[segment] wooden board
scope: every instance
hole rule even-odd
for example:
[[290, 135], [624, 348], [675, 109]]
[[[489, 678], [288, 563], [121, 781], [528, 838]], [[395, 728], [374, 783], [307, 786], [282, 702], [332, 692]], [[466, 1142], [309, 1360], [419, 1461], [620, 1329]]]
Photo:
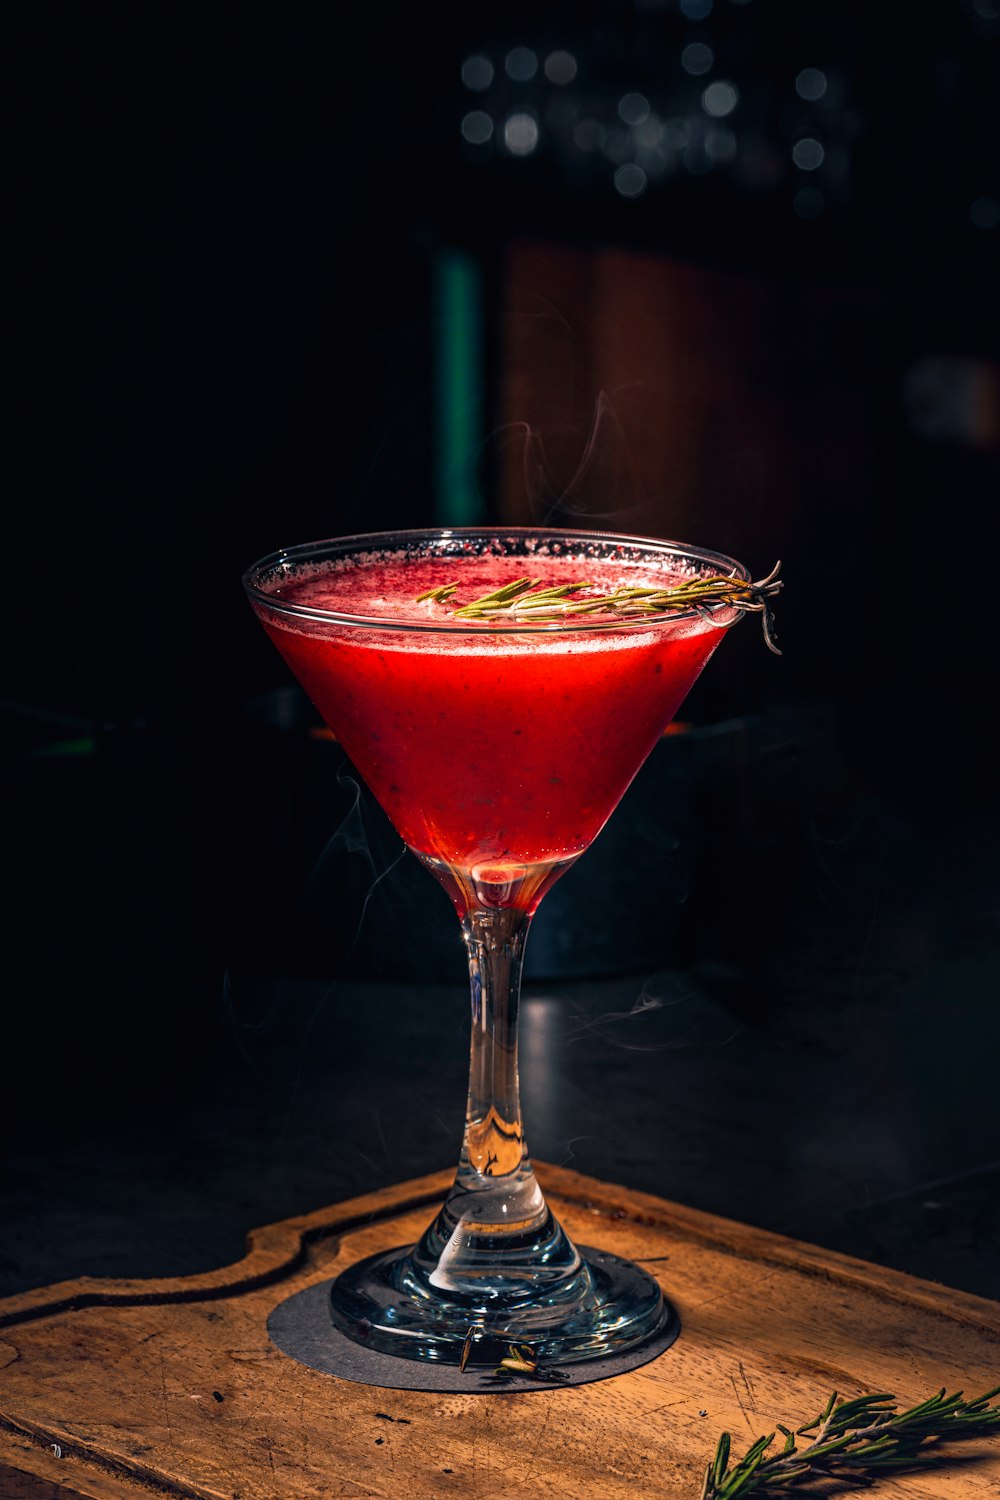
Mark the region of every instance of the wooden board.
[[[425, 1178], [253, 1232], [242, 1262], [201, 1276], [159, 1281], [75, 1281], [0, 1301], [0, 1500], [133, 1500], [154, 1495], [193, 1500], [328, 1500], [333, 1495], [498, 1500], [519, 1496], [697, 1499], [704, 1464], [724, 1427], [732, 1432], [737, 1453], [777, 1421], [798, 1424], [814, 1416], [832, 1387], [849, 1396], [877, 1388], [914, 1401], [942, 1385], [972, 1394], [1000, 1380], [1000, 1307], [985, 1300], [551, 1167], [538, 1169], [553, 1207], [574, 1237], [646, 1264], [679, 1306], [684, 1328], [677, 1344], [655, 1362], [625, 1376], [573, 1390], [544, 1388], [525, 1394], [451, 1395], [377, 1390], [320, 1374], [285, 1357], [267, 1340], [266, 1319], [276, 1304], [365, 1254], [416, 1238], [449, 1184], [447, 1173]], [[995, 1496], [1000, 1492], [1000, 1444], [965, 1446], [956, 1465], [880, 1483], [871, 1494], [926, 1500]]]

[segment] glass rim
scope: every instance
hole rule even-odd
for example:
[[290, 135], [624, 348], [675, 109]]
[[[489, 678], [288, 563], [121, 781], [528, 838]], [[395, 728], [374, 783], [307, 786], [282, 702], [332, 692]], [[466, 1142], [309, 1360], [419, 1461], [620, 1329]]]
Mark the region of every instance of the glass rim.
[[437, 620], [397, 619], [332, 610], [296, 603], [269, 592], [259, 584], [263, 576], [284, 566], [323, 561], [356, 553], [387, 552], [449, 540], [495, 542], [537, 539], [637, 548], [651, 554], [714, 566], [720, 575], [749, 583], [752, 577], [745, 566], [727, 554], [671, 540], [598, 530], [493, 525], [472, 527], [432, 527], [343, 535], [281, 548], [261, 558], [244, 571], [241, 582], [250, 599], [276, 615], [368, 630], [448, 634], [550, 635], [554, 633], [609, 631], [618, 632], [664, 628], [698, 617], [721, 628], [733, 624], [741, 612], [727, 603], [709, 603], [666, 613], [595, 622], [592, 617], [569, 617], [559, 620], [515, 624], [449, 619]]

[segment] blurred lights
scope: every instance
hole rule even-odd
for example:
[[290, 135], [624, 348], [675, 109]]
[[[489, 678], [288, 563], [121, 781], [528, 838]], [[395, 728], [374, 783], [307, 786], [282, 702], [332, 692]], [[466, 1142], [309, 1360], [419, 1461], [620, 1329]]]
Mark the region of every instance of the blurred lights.
[[494, 127], [492, 119], [484, 110], [474, 110], [467, 113], [462, 119], [460, 128], [463, 138], [469, 143], [475, 145], [485, 144], [492, 136]]
[[485, 55], [475, 54], [466, 58], [462, 64], [461, 73], [462, 82], [469, 90], [479, 92], [488, 89], [493, 80], [494, 74], [493, 64]]
[[675, 118], [665, 122], [663, 139], [666, 149], [676, 152], [682, 151], [689, 145], [691, 134], [687, 121], [682, 118]]
[[825, 207], [825, 199], [820, 189], [808, 185], [797, 190], [794, 196], [793, 203], [795, 213], [800, 217], [807, 220], [815, 219], [822, 213]]
[[534, 78], [538, 68], [538, 60], [536, 54], [530, 49], [524, 46], [517, 46], [508, 52], [505, 59], [505, 70], [510, 78], [516, 82], [527, 82]]
[[601, 148], [605, 157], [614, 163], [622, 164], [627, 162], [632, 153], [632, 142], [629, 132], [621, 128], [610, 131], [606, 136]]
[[708, 131], [705, 141], [705, 151], [710, 160], [717, 165], [726, 165], [735, 158], [737, 150], [737, 139], [733, 131], [725, 127], [715, 127]]
[[1000, 225], [1000, 200], [994, 197], [986, 196], [980, 196], [971, 204], [969, 212], [970, 219], [975, 228], [986, 229], [992, 229]]
[[[628, 0], [636, 11], [680, 13], [686, 31], [658, 43], [664, 66], [680, 64], [685, 82], [663, 78], [649, 94], [627, 87], [627, 73], [613, 93], [588, 78], [587, 59], [565, 47], [519, 45], [471, 52], [461, 63], [462, 85], [482, 98], [468, 99], [460, 120], [460, 133], [470, 159], [484, 159], [497, 149], [517, 159], [547, 152], [562, 160], [579, 185], [598, 175], [606, 183], [613, 173], [615, 191], [625, 198], [638, 198], [664, 177], [683, 169], [697, 177], [724, 168], [743, 190], [767, 192], [787, 183], [798, 217], [809, 220], [850, 197], [850, 141], [862, 128], [849, 107], [849, 80], [835, 69], [807, 66], [786, 71], [784, 89], [794, 80], [795, 104], [772, 77], [770, 97], [753, 92], [748, 104], [734, 80], [720, 76], [716, 42], [708, 28], [725, 6], [712, 0]], [[1000, 197], [965, 198], [970, 225], [986, 230], [1000, 226]], [[981, 17], [1000, 15], [1000, 0], [963, 0], [964, 7]], [[751, 0], [726, 0], [732, 6], [749, 4]]]
[[696, 176], [701, 176], [710, 172], [714, 165], [700, 141], [694, 141], [684, 151], [682, 160], [685, 170]]
[[628, 198], [636, 198], [645, 192], [647, 185], [647, 176], [641, 167], [633, 163], [628, 163], [618, 167], [614, 175], [614, 185], [621, 196]]
[[655, 114], [651, 114], [633, 129], [633, 137], [638, 147], [648, 149], [658, 147], [664, 136], [664, 124]]
[[504, 125], [504, 143], [508, 151], [515, 156], [528, 156], [536, 149], [539, 139], [538, 123], [532, 115], [524, 111], [518, 111], [509, 115]]
[[672, 174], [676, 167], [676, 160], [657, 147], [642, 152], [642, 166], [649, 179], [661, 177], [665, 175]]
[[681, 64], [684, 71], [693, 76], [701, 76], [710, 71], [714, 62], [714, 54], [711, 48], [706, 43], [697, 42], [686, 45], [683, 49], [681, 55]]
[[795, 81], [796, 92], [801, 99], [810, 102], [818, 101], [826, 94], [828, 83], [825, 73], [814, 67], [807, 67], [799, 72]]
[[556, 86], [565, 86], [572, 82], [578, 72], [576, 58], [570, 52], [563, 50], [557, 50], [549, 54], [545, 61], [544, 72], [547, 79]]
[[807, 171], [815, 170], [821, 166], [825, 158], [825, 150], [821, 143], [813, 137], [805, 137], [797, 142], [793, 148], [792, 154], [795, 165], [802, 170]]
[[623, 122], [633, 126], [641, 124], [650, 115], [650, 105], [648, 100], [643, 94], [636, 92], [629, 92], [620, 99], [618, 106], [618, 113]]
[[594, 152], [600, 150], [603, 144], [606, 132], [600, 122], [593, 118], [582, 119], [576, 126], [573, 135], [574, 142], [578, 149], [585, 152]]
[[735, 109], [739, 99], [739, 92], [732, 83], [719, 80], [707, 86], [702, 95], [702, 106], [706, 113], [717, 118], [725, 117]]

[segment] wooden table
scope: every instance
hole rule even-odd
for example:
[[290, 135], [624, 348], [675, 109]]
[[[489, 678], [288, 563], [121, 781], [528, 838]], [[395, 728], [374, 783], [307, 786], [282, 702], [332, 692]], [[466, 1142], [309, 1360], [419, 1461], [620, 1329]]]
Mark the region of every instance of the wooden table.
[[[332, 1496], [477, 1497], [488, 1500], [539, 1494], [612, 1500], [649, 1496], [697, 1500], [703, 1469], [723, 1428], [732, 1431], [737, 1454], [779, 1420], [794, 1426], [814, 1416], [833, 1387], [846, 1396], [880, 1388], [914, 1401], [942, 1386], [973, 1394], [1000, 1380], [1000, 1306], [976, 1297], [551, 1167], [539, 1171], [555, 1211], [575, 1238], [641, 1261], [658, 1277], [681, 1311], [680, 1340], [657, 1360], [630, 1374], [573, 1389], [543, 1387], [525, 1394], [449, 1395], [381, 1390], [325, 1376], [284, 1356], [267, 1339], [266, 1318], [279, 1302], [372, 1251], [417, 1238], [451, 1180], [440, 1173], [253, 1232], [243, 1261], [199, 1276], [161, 1281], [76, 1281], [25, 1293], [0, 1303], [0, 1500], [138, 1500], [152, 1495], [187, 1500], [328, 1500]], [[882, 1483], [871, 1494], [932, 1500], [1000, 1494], [1000, 1443], [965, 1445], [957, 1463]]]

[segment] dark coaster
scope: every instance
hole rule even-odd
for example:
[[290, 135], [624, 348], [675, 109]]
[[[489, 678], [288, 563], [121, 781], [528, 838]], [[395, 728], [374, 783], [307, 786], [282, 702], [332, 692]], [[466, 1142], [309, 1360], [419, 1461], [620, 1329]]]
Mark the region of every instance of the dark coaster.
[[[284, 1354], [313, 1369], [364, 1385], [400, 1390], [419, 1390], [441, 1393], [520, 1393], [587, 1384], [623, 1374], [649, 1363], [673, 1344], [680, 1331], [680, 1320], [673, 1305], [667, 1302], [667, 1320], [660, 1330], [626, 1352], [559, 1366], [552, 1378], [532, 1378], [519, 1375], [495, 1375], [493, 1365], [469, 1365], [463, 1373], [454, 1365], [394, 1357], [355, 1343], [333, 1326], [328, 1302], [332, 1280], [328, 1279], [289, 1297], [272, 1311], [267, 1324], [270, 1339]], [[578, 1246], [586, 1258], [615, 1259], [607, 1253]]]

